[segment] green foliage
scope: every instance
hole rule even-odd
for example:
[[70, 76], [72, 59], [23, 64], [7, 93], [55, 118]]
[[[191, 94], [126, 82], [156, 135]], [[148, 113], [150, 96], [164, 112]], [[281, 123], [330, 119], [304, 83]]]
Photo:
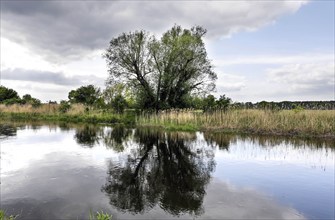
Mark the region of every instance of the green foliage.
[[186, 107], [190, 95], [196, 93], [212, 91], [215, 87], [214, 82], [217, 78], [208, 59], [205, 47], [202, 39], [207, 31], [201, 27], [194, 27], [190, 29], [184, 29], [176, 25], [163, 34], [162, 38], [158, 40], [144, 31], [137, 31], [129, 33], [124, 33], [111, 40], [109, 47], [104, 55], [108, 64], [110, 76], [108, 84], [112, 85], [120, 83], [124, 83], [135, 92], [138, 106], [145, 109], [181, 108]]
[[6, 105], [21, 104], [31, 104], [34, 108], [41, 106], [41, 101], [38, 99], [34, 98], [29, 94], [24, 95], [21, 100], [16, 91], [12, 89], [9, 89], [3, 86], [0, 86], [0, 103], [2, 103]]
[[108, 86], [105, 90], [104, 89], [103, 96], [107, 104], [107, 106], [112, 108], [118, 113], [123, 113], [124, 109], [127, 107], [135, 107], [135, 102], [134, 95], [132, 92], [125, 84], [118, 83], [111, 86]]
[[10, 98], [12, 99], [7, 99], [2, 102], [2, 103], [6, 105], [21, 104], [25, 104], [25, 103], [22, 99], [18, 98]]
[[4, 86], [0, 86], [0, 103], [6, 100], [12, 99], [13, 100], [18, 99], [16, 100], [20, 99], [16, 91], [12, 89], [8, 88]]
[[33, 98], [32, 98], [30, 102], [33, 107], [36, 108], [41, 106], [41, 101], [39, 99]]
[[227, 110], [230, 104], [231, 104], [231, 100], [230, 98], [225, 96], [226, 95], [221, 95], [219, 99], [216, 102], [216, 104], [217, 108], [225, 110]]
[[64, 100], [63, 99], [60, 103], [59, 110], [61, 113], [66, 113], [69, 109], [70, 111], [71, 106], [70, 103]]
[[35, 108], [39, 107], [40, 105], [41, 107], [41, 101], [39, 99], [35, 98], [34, 98], [29, 94], [25, 94], [22, 98], [21, 103], [24, 104], [30, 104]]
[[24, 102], [30, 102], [28, 101], [32, 100], [32, 96], [29, 94], [25, 94], [24, 96], [23, 94], [22, 100], [26, 101]]
[[208, 95], [205, 99], [204, 97], [203, 104], [203, 110], [206, 111], [212, 109], [214, 109], [216, 105], [216, 98], [212, 95]]
[[111, 101], [111, 105], [116, 112], [119, 113], [123, 113], [125, 108], [126, 106], [127, 108], [127, 103], [125, 99], [122, 95], [118, 95], [114, 97]]
[[92, 106], [93, 105], [99, 100], [101, 93], [100, 94], [100, 89], [92, 85], [87, 85], [89, 86], [82, 86], [79, 88], [75, 90], [71, 90], [69, 93], [68, 97], [71, 103], [79, 103]]

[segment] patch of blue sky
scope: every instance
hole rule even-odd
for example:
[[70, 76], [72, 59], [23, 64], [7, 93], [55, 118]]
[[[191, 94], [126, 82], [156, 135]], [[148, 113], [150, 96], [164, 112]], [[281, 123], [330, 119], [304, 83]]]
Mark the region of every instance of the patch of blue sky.
[[269, 55], [273, 54], [277, 55], [311, 53], [334, 53], [334, 14], [335, 8], [334, 1], [313, 1], [306, 5], [305, 5], [295, 13], [283, 16], [273, 23], [256, 31], [242, 32], [235, 34], [228, 38], [222, 38], [218, 41], [209, 45], [209, 49], [210, 55], [217, 57], [234, 56], [241, 55], [246, 56], [251, 55], [253, 56], [265, 54]]

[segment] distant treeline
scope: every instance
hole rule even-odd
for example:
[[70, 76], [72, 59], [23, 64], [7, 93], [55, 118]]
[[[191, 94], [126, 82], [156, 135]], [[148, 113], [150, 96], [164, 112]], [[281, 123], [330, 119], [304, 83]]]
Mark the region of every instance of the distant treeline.
[[[103, 91], [93, 85], [81, 86], [81, 87], [70, 91], [68, 95], [68, 100], [62, 100], [60, 103], [60, 111], [64, 113], [70, 109], [72, 104], [82, 104], [93, 109], [111, 109], [117, 113], [121, 113], [126, 109], [134, 109], [150, 111], [155, 109], [151, 108], [145, 108], [140, 104], [142, 100], [127, 90], [127, 87], [121, 84], [119, 84], [112, 87], [108, 87]], [[218, 98], [212, 95], [195, 96], [190, 95], [184, 97], [183, 101], [177, 109], [193, 109], [202, 110], [205, 112], [215, 110], [242, 109], [280, 110], [302, 109], [311, 110], [335, 110], [335, 101], [293, 101], [271, 102], [263, 101], [255, 103], [249, 102], [234, 102], [228, 97], [222, 95]], [[42, 104], [40, 100], [31, 96], [30, 94], [25, 94], [21, 98], [15, 90], [1, 86], [0, 87], [0, 104], [10, 105], [14, 104], [18, 104], [22, 105], [26, 104], [30, 104], [34, 107], [38, 107]], [[160, 109], [161, 110], [176, 109], [168, 106]], [[57, 104], [57, 101], [49, 101], [48, 104]]]
[[272, 102], [263, 101], [255, 103], [248, 102], [242, 103], [238, 102], [231, 104], [231, 107], [241, 109], [258, 109], [277, 110], [287, 110], [296, 109], [317, 110], [334, 110], [335, 108], [335, 101], [292, 101]]

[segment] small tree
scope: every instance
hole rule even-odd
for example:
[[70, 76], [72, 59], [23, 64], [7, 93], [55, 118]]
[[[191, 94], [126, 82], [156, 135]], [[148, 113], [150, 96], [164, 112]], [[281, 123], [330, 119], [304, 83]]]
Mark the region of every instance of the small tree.
[[226, 95], [221, 95], [219, 99], [216, 102], [217, 107], [220, 109], [227, 110], [231, 102], [231, 99], [230, 98], [225, 96]]
[[59, 111], [63, 113], [66, 113], [71, 107], [70, 103], [68, 101], [62, 100], [60, 103]]
[[41, 106], [42, 104], [40, 100], [35, 98], [32, 98], [30, 104], [31, 102], [32, 107], [36, 108]]
[[93, 86], [94, 85], [89, 85], [87, 86], [83, 86], [75, 90], [71, 90], [69, 93], [68, 97], [71, 103], [79, 103], [91, 106], [98, 100], [101, 95], [100, 90], [100, 89]]
[[123, 113], [125, 108], [127, 107], [127, 103], [125, 99], [122, 95], [117, 95], [112, 99], [111, 104], [112, 108], [118, 113]]
[[212, 95], [208, 95], [205, 99], [204, 97], [203, 106], [203, 110], [206, 111], [212, 109], [214, 109], [216, 105], [216, 100], [215, 100], [216, 98]]

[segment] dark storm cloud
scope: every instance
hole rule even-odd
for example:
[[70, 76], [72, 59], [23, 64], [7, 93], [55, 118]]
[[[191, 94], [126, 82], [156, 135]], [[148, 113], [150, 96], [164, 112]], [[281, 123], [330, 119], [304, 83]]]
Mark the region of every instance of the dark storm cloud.
[[304, 2], [288, 2], [284, 1], [272, 2], [241, 2], [237, 3], [221, 1], [215, 2], [197, 1], [193, 2], [189, 1], [161, 1], [157, 2], [149, 1], [98, 1], [94, 2], [78, 1], [7, 1], [1, 3], [1, 35], [10, 40], [22, 44], [50, 61], [59, 62], [65, 62], [71, 59], [77, 59], [95, 50], [106, 48], [110, 39], [120, 33], [139, 29], [143, 29], [159, 33], [176, 23], [188, 27], [195, 25], [201, 25], [208, 29], [208, 37], [229, 35], [242, 30], [253, 30], [270, 23], [285, 13], [292, 13], [299, 9]]
[[16, 69], [7, 69], [0, 72], [2, 73], [1, 78], [4, 80], [27, 81], [31, 82], [44, 83], [65, 86], [77, 86], [87, 84], [94, 84], [100, 86], [104, 84], [104, 79], [92, 75], [88, 76], [82, 76], [78, 75], [69, 77], [65, 76], [62, 72], [39, 71], [35, 70]]

